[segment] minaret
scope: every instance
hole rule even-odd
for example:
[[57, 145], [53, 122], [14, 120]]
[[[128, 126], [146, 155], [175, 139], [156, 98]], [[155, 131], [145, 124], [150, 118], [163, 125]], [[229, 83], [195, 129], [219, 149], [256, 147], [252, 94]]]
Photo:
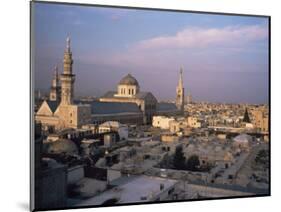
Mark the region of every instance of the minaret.
[[179, 110], [183, 113], [184, 111], [184, 95], [183, 78], [183, 70], [181, 67], [180, 71], [180, 75], [178, 85], [176, 91], [176, 105]]
[[64, 105], [70, 105], [73, 103], [74, 91], [74, 86], [75, 76], [72, 72], [72, 64], [73, 66], [72, 54], [70, 46], [70, 39], [71, 38], [67, 37], [66, 44], [66, 48], [64, 53], [63, 68], [63, 72], [61, 75], [61, 104]]
[[191, 92], [188, 92], [187, 97], [187, 104], [191, 104], [192, 102], [192, 97]]
[[243, 119], [243, 122], [247, 123], [251, 123], [248, 112], [247, 108], [246, 107]]
[[59, 81], [58, 68], [56, 65], [54, 71], [54, 76], [52, 82], [50, 93], [49, 99], [52, 101], [60, 101], [61, 99], [61, 87]]

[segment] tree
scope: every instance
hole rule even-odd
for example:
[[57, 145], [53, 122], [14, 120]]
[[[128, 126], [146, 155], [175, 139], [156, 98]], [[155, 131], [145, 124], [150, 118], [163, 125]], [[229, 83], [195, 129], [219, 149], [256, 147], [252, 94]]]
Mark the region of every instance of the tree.
[[265, 164], [265, 165], [267, 164], [269, 160], [268, 151], [267, 151], [263, 149], [259, 151], [255, 159], [255, 162], [261, 164]]
[[163, 158], [161, 162], [159, 163], [159, 167], [162, 168], [166, 168], [170, 169], [168, 168], [173, 168], [173, 159], [174, 158], [170, 157], [167, 153]]
[[186, 169], [192, 171], [196, 171], [198, 170], [198, 166], [200, 165], [199, 157], [197, 155], [193, 155], [189, 157], [186, 164]]
[[246, 108], [243, 119], [243, 122], [247, 123], [251, 123], [248, 112], [247, 108]]
[[173, 162], [174, 168], [182, 170], [186, 169], [185, 168], [185, 162], [186, 158], [184, 156], [183, 150], [182, 146], [178, 146], [175, 151], [174, 158]]

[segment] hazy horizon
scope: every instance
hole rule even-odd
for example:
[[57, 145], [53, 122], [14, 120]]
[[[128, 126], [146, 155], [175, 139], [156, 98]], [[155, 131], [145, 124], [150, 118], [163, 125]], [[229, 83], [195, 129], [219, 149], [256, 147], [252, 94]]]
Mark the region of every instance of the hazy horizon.
[[50, 88], [54, 66], [58, 65], [60, 74], [62, 70], [62, 64], [66, 36], [70, 35], [74, 63], [72, 72], [76, 75], [75, 88], [75, 96], [100, 96], [110, 90], [116, 90], [118, 82], [127, 74], [131, 73], [139, 82], [141, 91], [151, 91], [158, 100], [173, 100], [176, 95], [176, 88], [179, 76], [179, 68], [183, 67], [185, 94], [191, 93], [195, 101], [268, 104], [268, 88], [269, 84], [268, 73], [268, 19], [260, 17], [232, 16], [220, 15], [170, 12], [143, 10], [108, 8], [39, 3], [35, 2], [34, 22], [35, 48], [34, 62], [35, 66], [35, 88], [46, 91]]

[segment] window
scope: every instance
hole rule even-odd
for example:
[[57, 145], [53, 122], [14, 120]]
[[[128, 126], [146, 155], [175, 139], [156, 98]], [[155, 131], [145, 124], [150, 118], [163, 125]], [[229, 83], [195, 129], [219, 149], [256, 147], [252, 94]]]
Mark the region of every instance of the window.
[[131, 89], [128, 89], [129, 95], [131, 94]]

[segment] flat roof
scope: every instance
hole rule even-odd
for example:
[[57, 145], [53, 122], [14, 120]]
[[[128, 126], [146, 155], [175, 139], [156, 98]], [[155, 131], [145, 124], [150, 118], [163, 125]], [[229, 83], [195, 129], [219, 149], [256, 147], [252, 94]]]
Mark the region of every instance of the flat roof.
[[[124, 180], [124, 184], [118, 186], [104, 192], [94, 197], [79, 203], [78, 206], [87, 205], [99, 205], [103, 204], [107, 200], [115, 198], [119, 200], [117, 203], [128, 203], [141, 202], [150, 201], [157, 197], [161, 193], [170, 188], [174, 186], [178, 181], [176, 180], [169, 179], [151, 176], [141, 175], [139, 176], [126, 177], [128, 178], [128, 180]], [[160, 190], [160, 184], [163, 184], [164, 186], [163, 190]], [[147, 197], [147, 200], [142, 200], [141, 197]]]

